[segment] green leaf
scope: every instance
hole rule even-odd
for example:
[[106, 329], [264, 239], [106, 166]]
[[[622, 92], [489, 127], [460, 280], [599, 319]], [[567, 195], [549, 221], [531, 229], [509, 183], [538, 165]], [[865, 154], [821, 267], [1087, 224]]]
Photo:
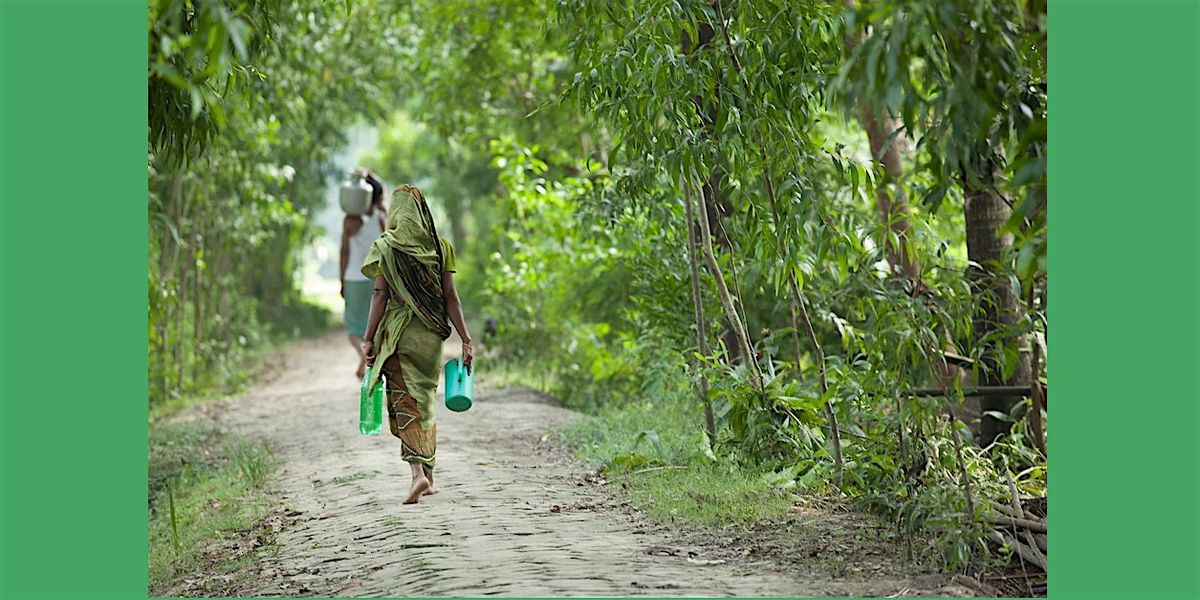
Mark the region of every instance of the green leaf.
[[921, 200], [921, 204], [927, 207], [927, 210], [932, 213], [936, 213], [942, 202], [948, 190], [948, 186], [936, 186], [928, 190]]
[[983, 414], [1004, 422], [1012, 423], [1014, 421], [1013, 417], [1005, 413], [997, 411], [984, 411]]
[[642, 430], [636, 437], [633, 447], [636, 449], [641, 443], [644, 440], [648, 441], [655, 449], [661, 458], [665, 455], [661, 441], [657, 432], [653, 430]]
[[191, 118], [194, 120], [200, 115], [204, 104], [202, 94], [200, 88], [197, 86], [190, 86], [189, 90], [191, 101]]

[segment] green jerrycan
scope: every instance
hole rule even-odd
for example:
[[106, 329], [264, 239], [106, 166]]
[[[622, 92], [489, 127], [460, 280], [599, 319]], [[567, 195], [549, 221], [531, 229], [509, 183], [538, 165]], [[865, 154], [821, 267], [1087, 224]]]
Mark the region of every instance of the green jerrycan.
[[373, 389], [368, 389], [371, 376], [371, 369], [367, 369], [362, 382], [360, 392], [360, 411], [359, 430], [362, 435], [379, 435], [382, 429], [383, 411], [384, 381], [382, 376], [377, 382]]
[[451, 410], [457, 412], [464, 412], [472, 406], [473, 400], [473, 383], [474, 367], [469, 374], [463, 366], [460, 358], [448, 361], [445, 365], [444, 371], [445, 381], [445, 405]]

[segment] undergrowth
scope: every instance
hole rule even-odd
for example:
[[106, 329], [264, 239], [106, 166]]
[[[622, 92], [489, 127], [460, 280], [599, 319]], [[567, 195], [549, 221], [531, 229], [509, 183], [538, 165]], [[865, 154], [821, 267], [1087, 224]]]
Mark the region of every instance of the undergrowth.
[[[211, 372], [190, 377], [185, 387], [157, 397], [149, 406], [148, 489], [149, 591], [169, 595], [182, 592], [181, 581], [189, 576], [206, 591], [230, 590], [243, 566], [262, 548], [270, 545], [271, 533], [261, 525], [274, 506], [264, 486], [276, 465], [268, 446], [224, 432], [205, 420], [170, 423], [168, 418], [193, 405], [240, 391], [271, 365], [270, 358], [283, 343], [328, 332], [333, 324], [332, 313], [325, 307], [302, 300], [265, 313], [263, 326], [244, 333], [255, 341], [240, 346], [233, 361], [226, 354], [212, 360]], [[188, 355], [194, 369], [205, 357]]]
[[[605, 476], [628, 491], [632, 505], [660, 524], [722, 528], [764, 525], [785, 515], [804, 496], [816, 496], [847, 503], [887, 524], [888, 536], [904, 542], [913, 561], [952, 571], [970, 563], [991, 564], [1006, 559], [978, 546], [983, 530], [977, 514], [969, 519], [962, 487], [939, 485], [951, 476], [953, 460], [947, 443], [939, 443], [929, 450], [933, 459], [908, 487], [897, 482], [897, 466], [887, 463], [885, 455], [871, 453], [844, 441], [848, 464], [842, 493], [832, 484], [832, 468], [826, 463], [798, 457], [768, 459], [723, 439], [713, 448], [703, 430], [703, 414], [690, 395], [597, 408], [567, 424], [562, 431], [569, 448], [586, 464], [604, 468]], [[976, 505], [982, 497], [1001, 497], [993, 462], [1012, 465], [1017, 459], [1019, 444], [998, 444], [990, 457], [975, 447], [964, 448], [975, 483]], [[1020, 485], [1027, 492], [1044, 494], [1044, 473], [1035, 468], [1020, 472]]]
[[605, 467], [607, 477], [628, 490], [632, 504], [658, 523], [715, 527], [746, 526], [783, 515], [792, 503], [795, 482], [782, 480], [768, 468], [744, 465], [733, 459], [719, 459], [708, 446], [704, 432], [699, 426], [702, 422], [700, 411], [680, 400], [665, 399], [606, 408], [573, 421], [563, 429], [568, 444], [580, 459], [591, 465]]
[[[182, 580], [203, 575], [219, 583], [220, 589], [236, 584], [240, 571], [260, 549], [271, 546], [270, 535], [258, 526], [270, 512], [273, 505], [264, 486], [276, 465], [268, 447], [220, 431], [211, 423], [185, 422], [151, 427], [149, 440], [148, 507], [149, 589], [152, 595], [178, 595]], [[209, 584], [201, 578], [199, 584], [208, 590]]]

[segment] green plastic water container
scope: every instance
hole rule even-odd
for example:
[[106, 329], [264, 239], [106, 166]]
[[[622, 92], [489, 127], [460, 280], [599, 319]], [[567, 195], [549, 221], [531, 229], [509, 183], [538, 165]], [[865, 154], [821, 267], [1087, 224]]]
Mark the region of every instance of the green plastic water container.
[[379, 435], [382, 429], [383, 411], [384, 381], [382, 376], [377, 382], [373, 389], [368, 389], [372, 370], [368, 369], [360, 388], [360, 413], [359, 430], [362, 435]]
[[460, 359], [452, 359], [446, 363], [444, 368], [445, 384], [445, 404], [451, 411], [461, 412], [467, 411], [473, 404], [473, 381], [474, 367], [469, 374], [463, 366]]

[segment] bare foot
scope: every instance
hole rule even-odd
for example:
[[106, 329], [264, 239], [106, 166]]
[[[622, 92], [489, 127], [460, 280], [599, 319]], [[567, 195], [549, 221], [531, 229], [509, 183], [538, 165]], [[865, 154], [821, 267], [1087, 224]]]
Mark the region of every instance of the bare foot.
[[431, 485], [426, 491], [424, 491], [422, 495], [433, 495], [438, 494], [439, 490]]
[[421, 496], [430, 489], [430, 483], [427, 478], [421, 477], [413, 482], [410, 492], [403, 502], [403, 504], [414, 504], [418, 503]]

